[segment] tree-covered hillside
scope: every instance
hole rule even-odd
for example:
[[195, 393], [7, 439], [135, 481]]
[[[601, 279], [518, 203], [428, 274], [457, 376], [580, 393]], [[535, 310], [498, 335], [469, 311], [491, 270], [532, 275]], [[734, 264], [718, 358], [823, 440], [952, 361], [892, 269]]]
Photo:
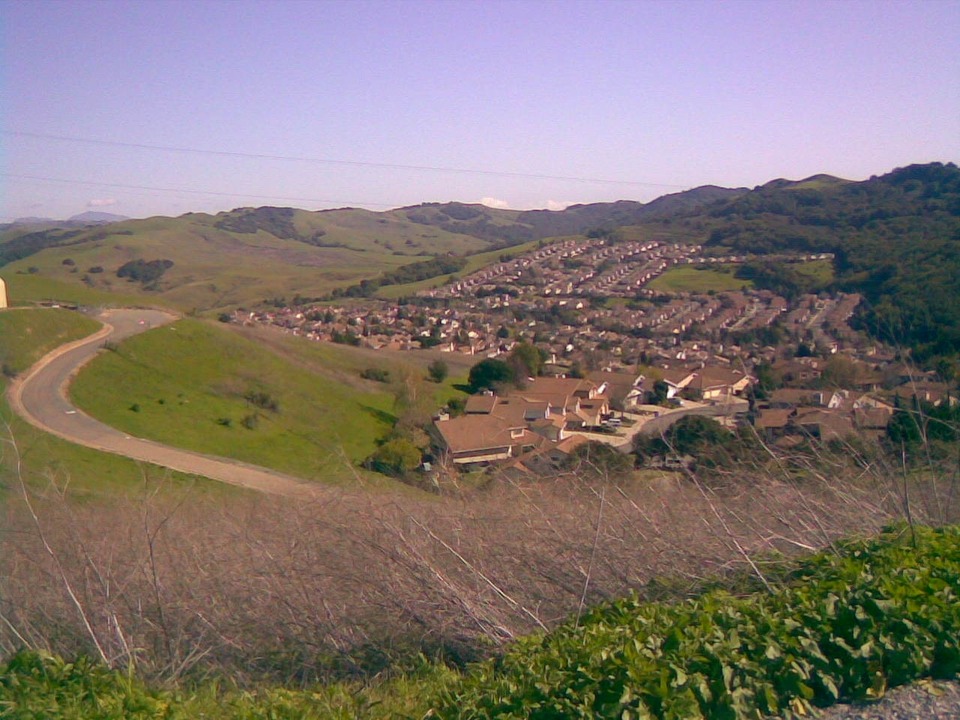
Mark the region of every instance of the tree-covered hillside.
[[[960, 353], [960, 204], [960, 171], [955, 164], [933, 163], [906, 167], [856, 183], [821, 174], [801, 181], [774, 180], [751, 191], [708, 186], [665, 196], [646, 204], [629, 200], [572, 206], [562, 211], [493, 209], [479, 204], [429, 203], [380, 213], [351, 208], [314, 212], [284, 208], [243, 208], [216, 215], [190, 214], [177, 218], [154, 218], [81, 229], [11, 227], [0, 233], [0, 267], [13, 263], [13, 273], [31, 271], [58, 282], [81, 283], [112, 292], [129, 287], [116, 283], [114, 272], [128, 261], [170, 259], [175, 265], [150, 292], [183, 307], [217, 308], [252, 302], [269, 297], [316, 296], [394, 273], [419, 279], [429, 258], [463, 257], [539, 239], [630, 227], [630, 237], [706, 244], [707, 252], [755, 256], [741, 271], [743, 278], [787, 295], [830, 288], [861, 293], [865, 298], [855, 322], [881, 339], [912, 350], [914, 358], [923, 362]], [[834, 279], [802, 277], [791, 266], [761, 257], [784, 253], [834, 253]], [[398, 268], [417, 263], [408, 273]]]
[[[960, 229], [960, 170], [953, 164], [932, 163], [898, 169], [886, 175], [855, 184], [823, 176], [798, 183], [775, 181], [703, 213], [688, 214], [686, 220], [699, 220], [707, 233], [707, 245], [717, 251], [743, 253], [828, 252], [835, 253], [835, 288], [862, 293], [867, 301], [857, 318], [862, 328], [894, 345], [913, 348], [915, 358], [923, 361], [935, 356], [960, 353]], [[767, 280], [773, 284], [788, 268], [778, 275], [775, 270]]]

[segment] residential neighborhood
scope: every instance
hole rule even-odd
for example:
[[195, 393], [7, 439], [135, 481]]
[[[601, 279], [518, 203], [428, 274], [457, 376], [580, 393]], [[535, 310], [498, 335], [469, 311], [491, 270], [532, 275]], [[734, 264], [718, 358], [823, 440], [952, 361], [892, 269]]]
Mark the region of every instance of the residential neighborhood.
[[[355, 345], [375, 350], [416, 352], [425, 349], [483, 360], [508, 356], [519, 343], [533, 344], [543, 359], [543, 376], [526, 379], [521, 388], [473, 396], [459, 418], [440, 411], [433, 424], [435, 444], [456, 467], [524, 465], [524, 459], [549, 453], [555, 460], [590, 439], [629, 453], [635, 434], [661, 432], [672, 422], [691, 413], [723, 418], [729, 426], [752, 425], [764, 440], [785, 447], [805, 439], [841, 439], [853, 434], [881, 435], [898, 402], [954, 402], [941, 379], [897, 364], [897, 354], [853, 328], [848, 322], [861, 300], [858, 294], [804, 295], [788, 298], [744, 284], [739, 289], [699, 292], [654, 290], [649, 283], [674, 266], [717, 267], [746, 262], [745, 256], [707, 257], [700, 246], [631, 241], [612, 243], [602, 236], [560, 240], [401, 300], [360, 299], [236, 311], [229, 319], [240, 324], [266, 324], [314, 341]], [[776, 257], [779, 262], [807, 262], [832, 259], [826, 254]]]

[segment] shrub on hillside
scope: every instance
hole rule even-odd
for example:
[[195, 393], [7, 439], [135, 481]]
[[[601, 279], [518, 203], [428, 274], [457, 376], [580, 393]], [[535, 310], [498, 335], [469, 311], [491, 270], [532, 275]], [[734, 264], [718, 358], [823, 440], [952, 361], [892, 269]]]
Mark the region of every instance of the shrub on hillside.
[[364, 463], [366, 467], [377, 472], [394, 477], [400, 477], [420, 466], [421, 458], [420, 450], [409, 440], [402, 438], [395, 438], [386, 442], [377, 449]]

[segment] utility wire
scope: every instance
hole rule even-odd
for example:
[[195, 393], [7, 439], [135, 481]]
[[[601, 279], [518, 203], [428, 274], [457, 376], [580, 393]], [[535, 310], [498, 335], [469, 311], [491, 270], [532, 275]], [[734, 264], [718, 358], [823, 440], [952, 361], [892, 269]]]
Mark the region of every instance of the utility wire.
[[530, 173], [423, 165], [411, 165], [338, 159], [253, 153], [116, 141], [92, 138], [65, 136], [16, 130], [0, 130], [2, 134], [20, 137], [95, 145], [226, 157], [288, 161], [357, 167], [480, 175], [542, 180], [549, 180], [584, 183], [679, 189], [687, 189], [689, 186], [650, 182]]
[[168, 188], [127, 184], [90, 181], [8, 173], [0, 172], [0, 177], [58, 183], [125, 189], [213, 196], [254, 199], [259, 200], [278, 200], [327, 205], [356, 206], [366, 206], [373, 205], [392, 208], [397, 206], [392, 204], [365, 201], [361, 202], [284, 196], [276, 196], [187, 189], [179, 188]]

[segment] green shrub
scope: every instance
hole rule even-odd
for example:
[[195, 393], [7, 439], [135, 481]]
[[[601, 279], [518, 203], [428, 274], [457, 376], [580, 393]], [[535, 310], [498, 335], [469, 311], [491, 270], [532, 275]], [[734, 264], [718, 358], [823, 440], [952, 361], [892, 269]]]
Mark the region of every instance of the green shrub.
[[915, 535], [902, 529], [875, 540], [844, 544], [838, 554], [821, 554], [799, 565], [781, 590], [740, 599], [718, 590], [682, 604], [644, 603], [633, 597], [595, 610], [580, 620], [545, 636], [525, 639], [503, 658], [480, 665], [441, 697], [438, 718], [743, 718], [764, 714], [803, 715], [813, 706], [825, 706], [840, 700], [860, 700], [878, 697], [886, 688], [922, 676], [955, 677], [960, 665], [960, 529], [953, 527], [940, 530], [918, 528]]
[[409, 440], [402, 438], [393, 438], [382, 445], [363, 463], [370, 469], [390, 476], [399, 477], [417, 468], [421, 461], [421, 454], [419, 449]]

